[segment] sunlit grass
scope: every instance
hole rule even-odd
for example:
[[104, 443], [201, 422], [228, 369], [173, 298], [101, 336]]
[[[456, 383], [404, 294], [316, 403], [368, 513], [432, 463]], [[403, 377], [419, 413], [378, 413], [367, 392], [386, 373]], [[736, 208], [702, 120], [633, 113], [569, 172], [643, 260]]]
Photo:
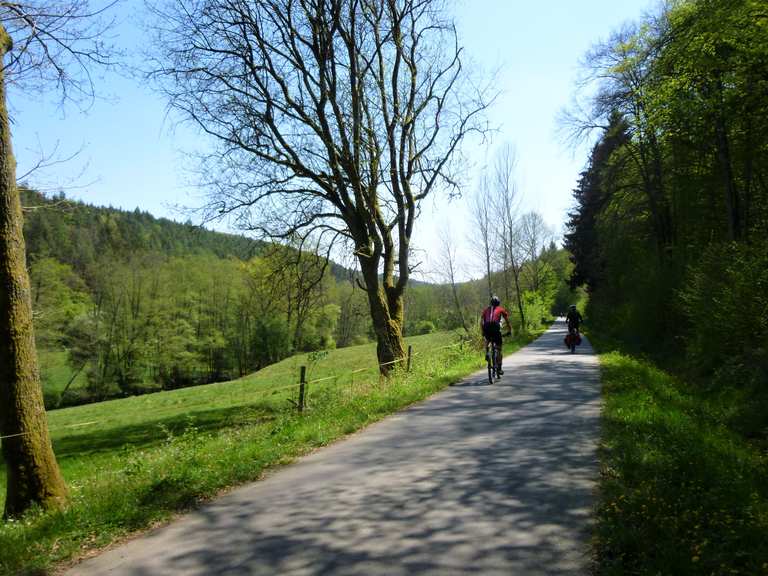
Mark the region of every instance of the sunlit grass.
[[[412, 373], [401, 372], [388, 380], [380, 380], [376, 366], [375, 344], [330, 351], [327, 355], [293, 357], [240, 380], [129, 398], [49, 412], [54, 447], [72, 496], [68, 507], [61, 512], [31, 513], [22, 520], [0, 526], [0, 568], [5, 574], [47, 568], [167, 518], [212, 497], [225, 488], [258, 478], [267, 468], [278, 465], [354, 431], [402, 407], [422, 399], [484, 365], [483, 353], [468, 344], [461, 344], [457, 333], [441, 333], [409, 338], [415, 354]], [[292, 401], [297, 400], [299, 366], [309, 366], [308, 380], [334, 377], [308, 385], [307, 410], [299, 416]], [[507, 354], [521, 345], [511, 341], [504, 347]], [[4, 470], [0, 477], [0, 499], [4, 497]]]

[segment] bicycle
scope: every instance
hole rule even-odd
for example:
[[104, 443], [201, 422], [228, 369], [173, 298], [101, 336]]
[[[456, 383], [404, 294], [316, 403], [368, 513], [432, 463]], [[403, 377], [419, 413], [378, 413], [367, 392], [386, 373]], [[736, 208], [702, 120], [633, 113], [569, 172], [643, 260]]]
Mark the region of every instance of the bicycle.
[[575, 353], [576, 347], [577, 345], [581, 344], [581, 338], [578, 330], [572, 327], [568, 327], [568, 334], [566, 335], [565, 342], [566, 345], [569, 349], [571, 354]]
[[[486, 358], [488, 369], [488, 376], [489, 384], [493, 384], [493, 378], [500, 379], [502, 375], [502, 349], [494, 341], [486, 340], [485, 346]], [[508, 336], [511, 336], [511, 331], [510, 331], [503, 335]]]
[[488, 376], [489, 384], [493, 384], [494, 377], [500, 380], [501, 374], [501, 354], [499, 349], [495, 342], [490, 341], [486, 341], [486, 358], [488, 370]]

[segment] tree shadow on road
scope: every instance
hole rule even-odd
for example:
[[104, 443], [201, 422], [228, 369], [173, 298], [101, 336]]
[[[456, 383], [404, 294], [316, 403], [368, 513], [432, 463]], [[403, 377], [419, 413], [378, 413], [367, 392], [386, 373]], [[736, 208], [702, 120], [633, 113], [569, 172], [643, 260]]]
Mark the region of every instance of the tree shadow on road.
[[[594, 356], [568, 354], [564, 360], [552, 341], [563, 339], [556, 329], [538, 340], [522, 356], [505, 358], [505, 376], [499, 383], [485, 387], [469, 381], [368, 429], [365, 433], [327, 449], [281, 471], [264, 482], [239, 490], [204, 508], [185, 521], [149, 536], [146, 562], [125, 571], [134, 576], [156, 575], [161, 557], [166, 574], [171, 566], [180, 574], [468, 574], [564, 574], [585, 572], [597, 466], [596, 447], [599, 412], [599, 383]], [[173, 532], [179, 545], [169, 548], [161, 538]]]

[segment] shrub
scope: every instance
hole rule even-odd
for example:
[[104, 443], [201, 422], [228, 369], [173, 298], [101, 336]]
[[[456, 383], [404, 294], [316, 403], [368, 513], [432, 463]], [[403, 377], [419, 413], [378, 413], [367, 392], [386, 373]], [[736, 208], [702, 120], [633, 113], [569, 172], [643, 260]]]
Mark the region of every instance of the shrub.
[[535, 291], [526, 291], [523, 295], [523, 305], [526, 318], [527, 330], [531, 331], [539, 329], [547, 321], [551, 318], [548, 308], [539, 292]]
[[685, 287], [680, 293], [680, 300], [687, 323], [687, 355], [694, 366], [705, 375], [713, 375], [716, 383], [743, 385], [764, 384], [768, 379], [768, 251], [765, 246], [747, 246], [729, 243], [713, 245], [707, 248], [698, 264], [690, 269]]
[[424, 320], [416, 322], [414, 329], [414, 334], [419, 335], [429, 334], [435, 332], [436, 328], [434, 323], [428, 320]]

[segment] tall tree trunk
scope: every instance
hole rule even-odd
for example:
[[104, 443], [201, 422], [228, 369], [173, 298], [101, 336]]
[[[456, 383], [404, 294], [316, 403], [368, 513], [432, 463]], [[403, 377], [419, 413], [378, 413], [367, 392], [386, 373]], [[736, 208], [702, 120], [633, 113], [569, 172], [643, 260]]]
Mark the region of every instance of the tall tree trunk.
[[455, 282], [451, 284], [454, 303], [462, 326], [466, 333], [469, 333], [469, 329], [464, 316]]
[[729, 240], [733, 241], [741, 239], [741, 230], [739, 196], [735, 180], [731, 158], [729, 141], [725, 124], [721, 117], [718, 117], [715, 122], [716, 145], [717, 155], [724, 183], [724, 191]]
[[751, 219], [752, 190], [752, 185], [754, 170], [753, 158], [754, 158], [753, 128], [752, 113], [748, 112], [746, 120], [745, 134], [743, 174], [742, 178], [743, 182], [742, 194], [743, 198], [742, 223], [742, 228], [743, 238], [748, 241], [750, 240]]
[[639, 101], [634, 104], [634, 114], [639, 127], [637, 149], [638, 157], [636, 161], [640, 170], [643, 183], [643, 188], [647, 199], [657, 246], [657, 251], [660, 261], [664, 261], [667, 250], [673, 243], [672, 222], [669, 204], [664, 196], [663, 170], [660, 145], [653, 131], [653, 127], [647, 125], [647, 115], [644, 107]]
[[[35, 502], [45, 507], [59, 506], [66, 497], [66, 488], [53, 452], [48, 430], [36, 354], [32, 321], [30, 282], [26, 266], [22, 211], [16, 182], [15, 161], [12, 150], [3, 72], [0, 68], [0, 434], [2, 438], [2, 450], [7, 469], [7, 488], [4, 515], [8, 517], [20, 515]], [[11, 47], [11, 39], [0, 24], [0, 64]]]
[[734, 241], [741, 239], [741, 211], [739, 193], [736, 183], [731, 155], [729, 138], [723, 108], [723, 82], [719, 77], [716, 86], [719, 102], [719, 108], [716, 112], [714, 122], [717, 159], [721, 170], [724, 183], [724, 191], [729, 240]]
[[491, 263], [490, 246], [486, 237], [484, 245], [485, 258], [486, 262], [486, 274], [488, 286], [488, 297], [490, 298], [494, 295], [493, 290], [491, 274]]
[[402, 294], [395, 288], [387, 289], [380, 285], [377, 267], [372, 259], [361, 257], [360, 262], [369, 302], [373, 326], [377, 341], [377, 355], [381, 374], [388, 375], [393, 368], [397, 366], [397, 361], [405, 358], [405, 346], [402, 331], [404, 315], [404, 304]]
[[520, 273], [520, 269], [515, 267], [513, 263], [513, 275], [515, 283], [516, 295], [518, 309], [521, 321], [521, 332], [527, 332], [522, 296], [519, 279]]
[[444, 264], [447, 268], [448, 278], [450, 282], [454, 305], [462, 326], [466, 333], [469, 333], [469, 328], [466, 322], [457, 289], [455, 273], [454, 256], [453, 249], [451, 243], [450, 238], [447, 234], [443, 239], [443, 244], [445, 252], [445, 259]]
[[505, 254], [503, 266], [504, 290], [505, 296], [505, 302], [509, 302], [511, 298], [510, 293], [509, 268], [508, 260]]

